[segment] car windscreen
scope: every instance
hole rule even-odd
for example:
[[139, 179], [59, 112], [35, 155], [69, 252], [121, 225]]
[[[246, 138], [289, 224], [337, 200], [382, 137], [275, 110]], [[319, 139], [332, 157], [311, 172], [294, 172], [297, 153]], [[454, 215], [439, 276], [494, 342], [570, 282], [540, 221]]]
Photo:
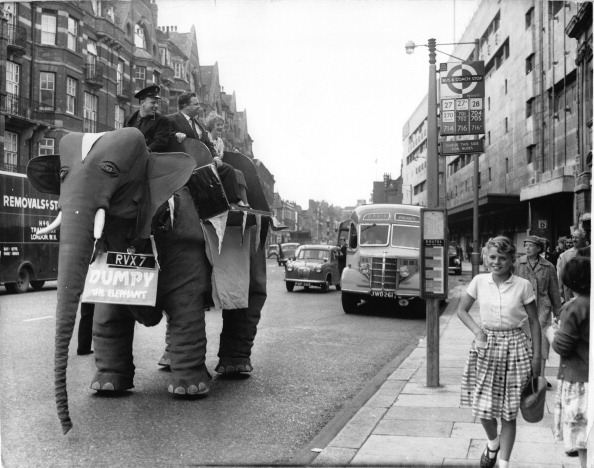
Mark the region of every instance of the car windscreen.
[[297, 254], [297, 259], [306, 260], [322, 260], [329, 257], [329, 254], [327, 250], [313, 249], [301, 249]]
[[375, 223], [371, 224], [360, 224], [360, 245], [387, 245], [388, 241], [389, 230], [390, 226], [387, 224], [378, 224]]
[[392, 224], [392, 234], [391, 245], [395, 247], [411, 248], [418, 249], [420, 248], [420, 230], [419, 226], [406, 225], [400, 224]]

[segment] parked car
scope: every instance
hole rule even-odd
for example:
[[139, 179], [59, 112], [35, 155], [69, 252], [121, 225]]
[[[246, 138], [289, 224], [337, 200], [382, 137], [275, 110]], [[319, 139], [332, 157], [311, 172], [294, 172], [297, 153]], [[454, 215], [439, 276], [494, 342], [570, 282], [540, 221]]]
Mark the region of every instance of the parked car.
[[462, 253], [461, 249], [457, 249], [456, 245], [449, 245], [448, 250], [448, 272], [452, 272], [456, 275], [462, 275]]
[[297, 248], [299, 247], [299, 243], [280, 243], [279, 246], [279, 250], [277, 258], [278, 265], [283, 266], [287, 264], [287, 260], [295, 258], [295, 253]]
[[279, 247], [278, 244], [273, 244], [268, 247], [267, 254], [267, 258], [273, 258], [271, 257], [278, 258], [279, 251]]
[[340, 251], [339, 247], [331, 245], [302, 245], [297, 249], [294, 260], [289, 260], [286, 265], [285, 270], [285, 282], [287, 291], [292, 292], [295, 286], [302, 286], [307, 289], [311, 286], [316, 286], [321, 288], [323, 292], [327, 292], [330, 286], [334, 285], [338, 291], [341, 289], [340, 284], [340, 278], [338, 264], [338, 258]]

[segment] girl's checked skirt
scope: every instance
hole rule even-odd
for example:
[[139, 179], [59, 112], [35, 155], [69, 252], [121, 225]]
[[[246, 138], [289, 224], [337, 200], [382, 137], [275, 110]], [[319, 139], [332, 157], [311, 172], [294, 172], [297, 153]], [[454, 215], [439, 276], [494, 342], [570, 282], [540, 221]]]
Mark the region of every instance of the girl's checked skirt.
[[520, 403], [520, 394], [531, 376], [532, 342], [520, 328], [512, 330], [485, 330], [488, 338], [486, 349], [477, 349], [473, 341], [462, 377], [460, 407], [472, 407], [474, 417], [485, 419], [502, 418], [509, 421], [516, 419]]

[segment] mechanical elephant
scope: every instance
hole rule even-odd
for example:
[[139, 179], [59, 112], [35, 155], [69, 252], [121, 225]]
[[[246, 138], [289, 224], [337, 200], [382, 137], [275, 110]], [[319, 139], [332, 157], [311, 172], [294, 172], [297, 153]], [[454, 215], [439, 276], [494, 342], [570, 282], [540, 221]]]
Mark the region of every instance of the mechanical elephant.
[[[171, 393], [200, 396], [208, 393], [210, 377], [205, 365], [206, 341], [204, 318], [203, 295], [210, 281], [203, 234], [198, 217], [186, 185], [196, 167], [196, 160], [185, 153], [149, 153], [142, 134], [137, 128], [125, 128], [101, 134], [72, 133], [63, 137], [60, 144], [60, 155], [34, 157], [27, 166], [27, 175], [32, 184], [42, 192], [59, 194], [59, 216], [45, 232], [60, 226], [60, 241], [55, 344], [55, 387], [57, 408], [64, 435], [72, 428], [66, 389], [66, 373], [69, 343], [72, 336], [79, 302], [89, 265], [98, 244], [109, 250], [123, 252], [133, 245], [138, 253], [150, 251], [150, 234], [153, 229], [160, 270], [156, 307], [146, 307], [100, 304], [95, 305], [93, 335], [97, 372], [90, 387], [96, 390], [118, 391], [132, 388], [134, 373], [132, 345], [135, 320], [147, 325], [157, 325], [165, 309], [170, 319], [171, 347], [171, 380], [168, 388]], [[169, 218], [169, 212], [162, 218], [154, 215], [173, 196], [176, 215], [175, 229], [159, 229], [160, 220]]]

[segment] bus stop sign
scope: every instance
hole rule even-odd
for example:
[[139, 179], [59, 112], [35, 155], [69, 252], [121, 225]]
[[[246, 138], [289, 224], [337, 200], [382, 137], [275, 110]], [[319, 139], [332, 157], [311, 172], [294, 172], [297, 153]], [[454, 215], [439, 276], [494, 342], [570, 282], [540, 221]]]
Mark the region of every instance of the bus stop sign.
[[446, 225], [447, 227], [445, 209], [422, 209], [421, 218], [421, 296], [425, 299], [431, 298], [436, 299], [443, 299], [447, 298], [447, 283], [448, 275]]

